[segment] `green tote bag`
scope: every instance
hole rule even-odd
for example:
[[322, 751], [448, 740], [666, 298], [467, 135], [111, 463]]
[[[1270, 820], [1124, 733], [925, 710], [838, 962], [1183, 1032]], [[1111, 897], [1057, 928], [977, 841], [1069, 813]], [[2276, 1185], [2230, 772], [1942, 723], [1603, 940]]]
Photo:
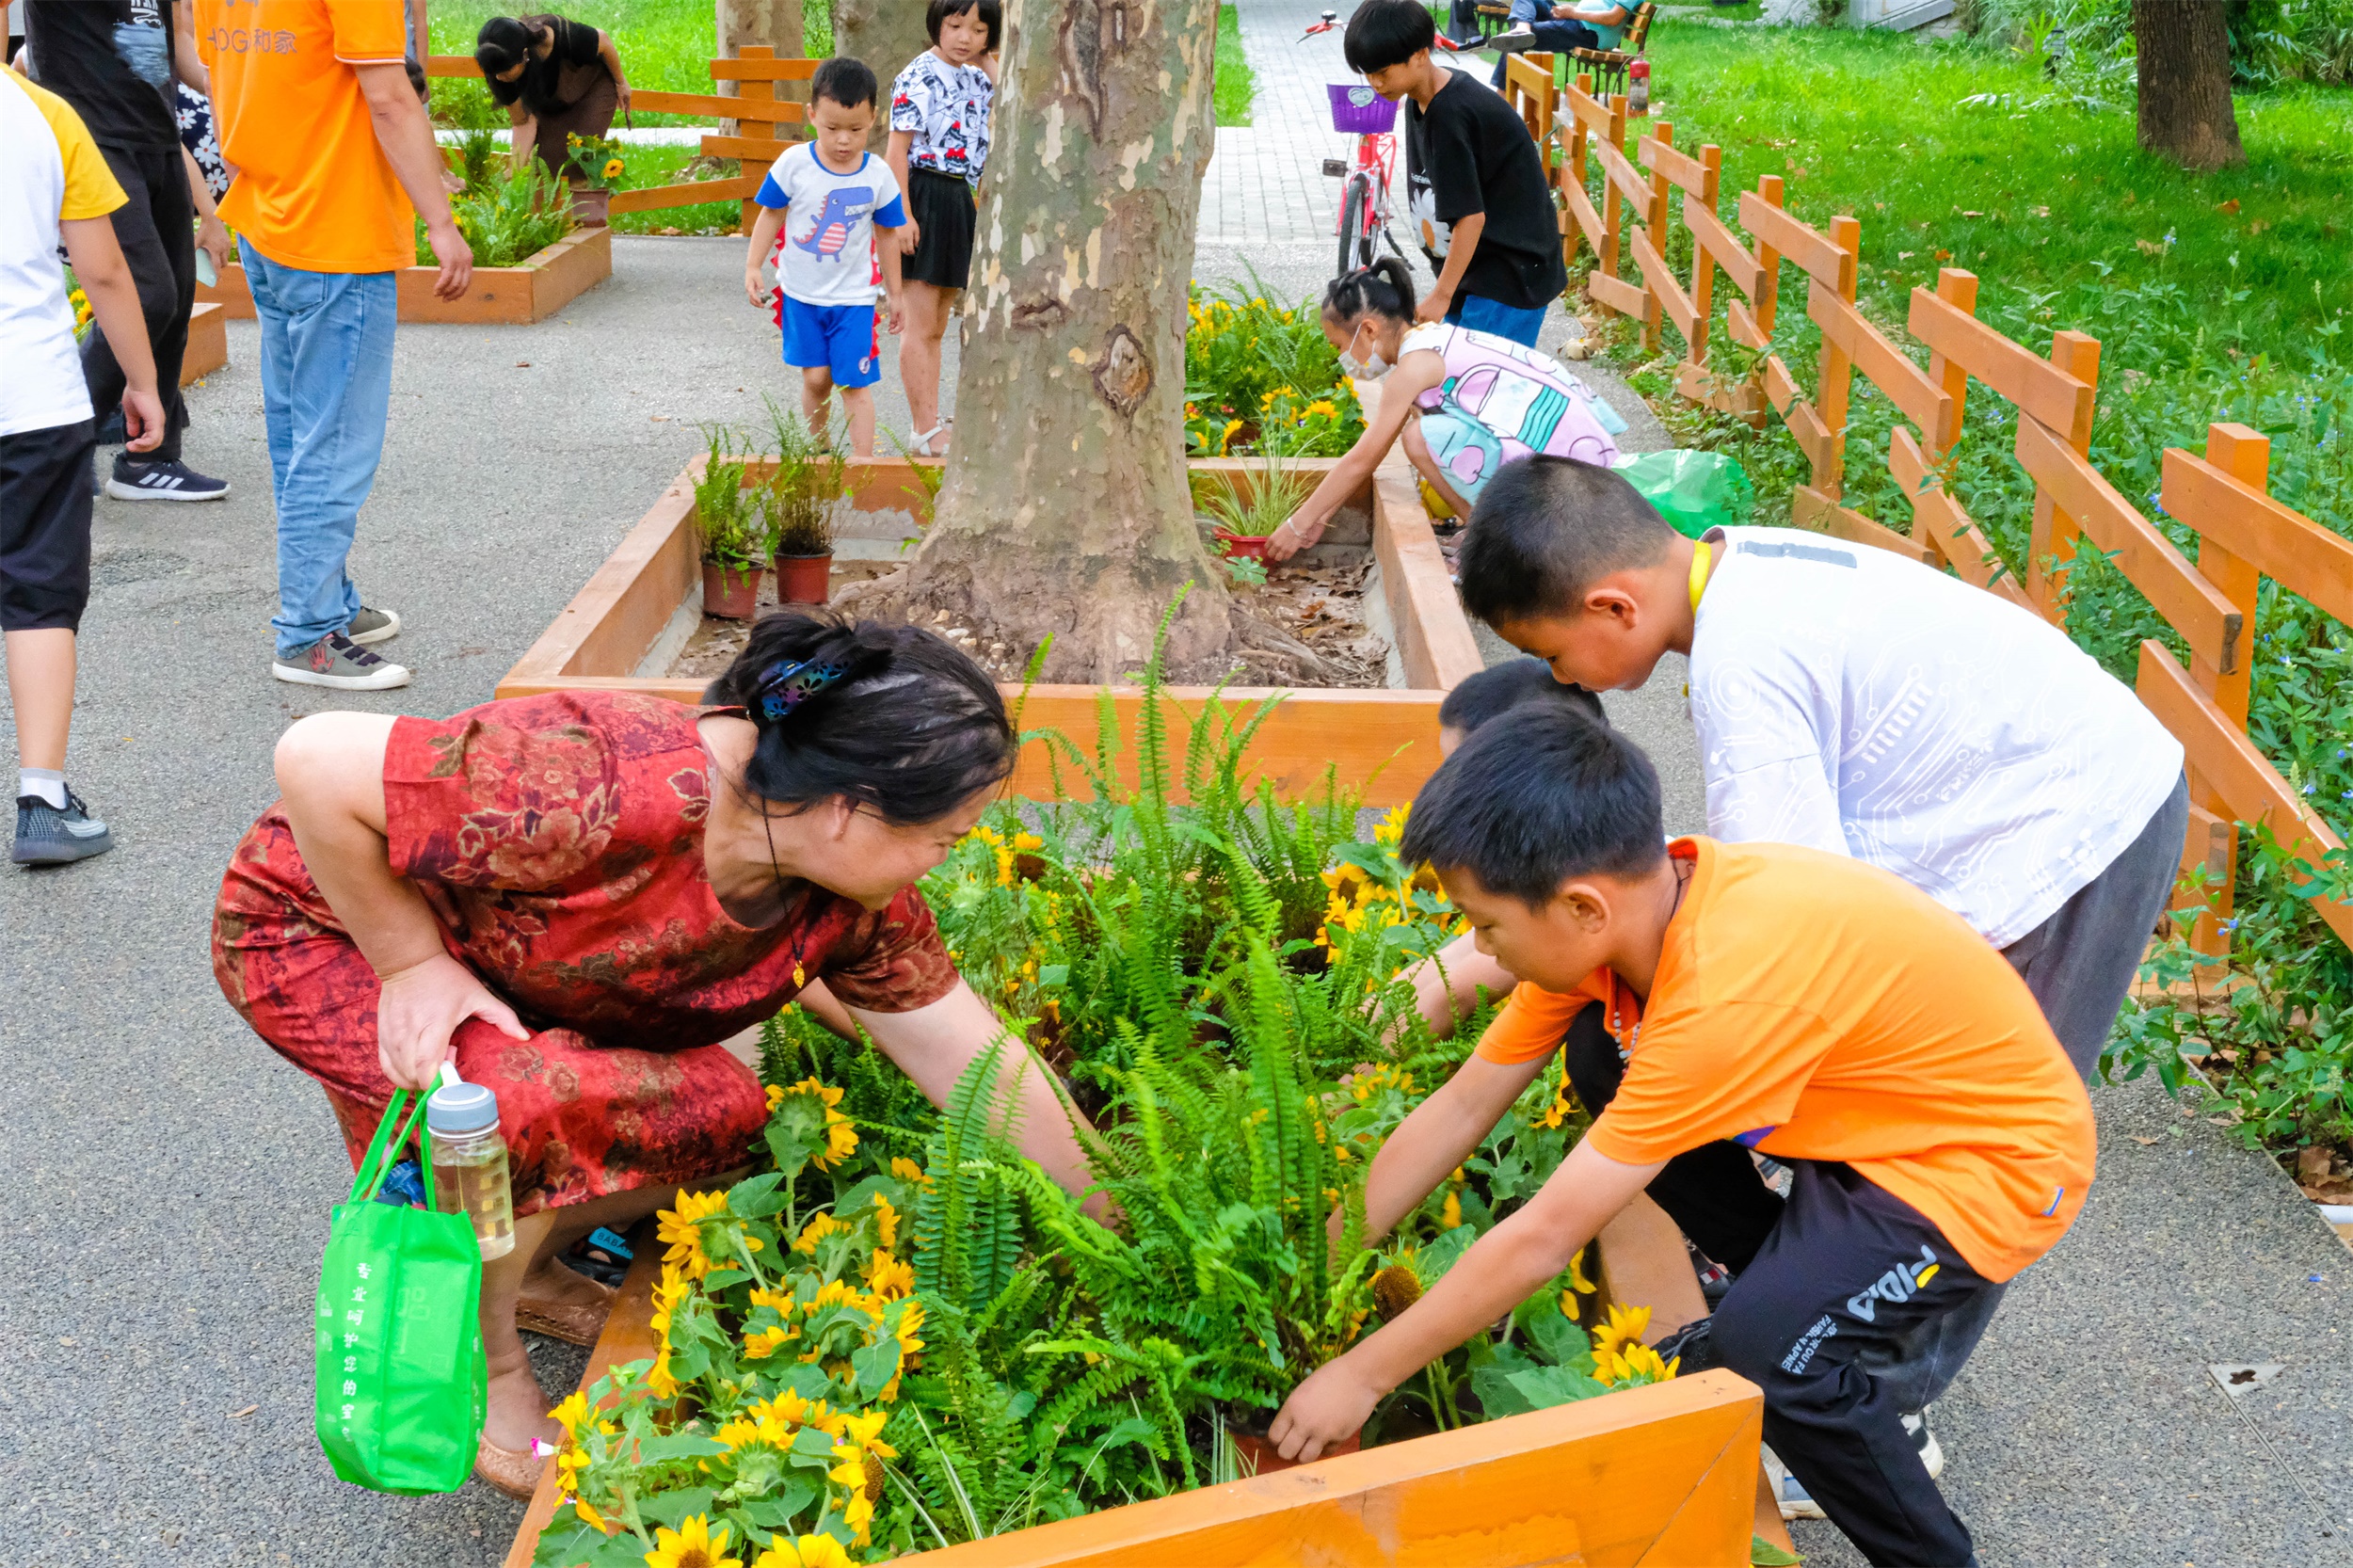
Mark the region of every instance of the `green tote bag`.
[[478, 1240], [465, 1215], [436, 1212], [431, 1161], [423, 1161], [427, 1208], [395, 1208], [373, 1200], [424, 1113], [426, 1096], [417, 1093], [405, 1126], [401, 1120], [409, 1091], [395, 1093], [360, 1166], [348, 1202], [334, 1208], [316, 1302], [316, 1433], [337, 1475], [347, 1482], [392, 1494], [411, 1495], [456, 1492], [471, 1475], [486, 1407], [486, 1369], [477, 1317], [482, 1262]]

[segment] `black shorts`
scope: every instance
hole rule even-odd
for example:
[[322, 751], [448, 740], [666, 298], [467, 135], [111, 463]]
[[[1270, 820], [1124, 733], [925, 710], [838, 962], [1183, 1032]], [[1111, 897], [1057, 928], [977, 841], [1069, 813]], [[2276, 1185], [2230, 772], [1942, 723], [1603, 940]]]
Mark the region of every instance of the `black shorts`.
[[976, 227], [976, 211], [971, 189], [964, 178], [916, 167], [909, 170], [908, 208], [920, 230], [918, 248], [904, 260], [904, 280], [926, 283], [943, 289], [960, 290], [967, 286]]
[[94, 421], [85, 421], [0, 437], [0, 631], [76, 630], [88, 598], [90, 580]]

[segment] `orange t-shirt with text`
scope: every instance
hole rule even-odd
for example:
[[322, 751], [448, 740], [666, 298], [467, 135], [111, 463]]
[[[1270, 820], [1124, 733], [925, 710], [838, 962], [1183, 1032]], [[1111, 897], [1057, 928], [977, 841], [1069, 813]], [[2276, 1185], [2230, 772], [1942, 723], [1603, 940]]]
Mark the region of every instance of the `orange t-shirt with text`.
[[2094, 1172], [2095, 1136], [2089, 1096], [2024, 983], [2009, 963], [1959, 917], [1893, 874], [1850, 858], [1766, 841], [1730, 845], [1704, 838], [1676, 840], [1671, 852], [1695, 864], [1682, 904], [1671, 922], [1621, 1088], [1586, 1135], [1601, 1155], [1643, 1165], [1722, 1138], [1785, 1159], [1842, 1161], [1929, 1217], [1980, 1275], [2006, 1281], [2051, 1248], [2080, 1211]]
[[194, 25], [200, 53], [210, 70], [222, 154], [237, 173], [219, 207], [220, 216], [273, 263], [306, 271], [370, 275], [400, 269], [415, 262], [412, 207], [380, 149], [354, 65], [402, 62], [407, 47], [403, 0], [195, 0]]

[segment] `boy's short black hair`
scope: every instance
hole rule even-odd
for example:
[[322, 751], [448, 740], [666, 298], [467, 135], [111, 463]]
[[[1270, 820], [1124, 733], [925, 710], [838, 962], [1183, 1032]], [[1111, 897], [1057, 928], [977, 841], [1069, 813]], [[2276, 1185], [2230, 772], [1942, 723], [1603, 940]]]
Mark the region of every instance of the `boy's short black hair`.
[[1655, 869], [1665, 855], [1660, 788], [1647, 755], [1621, 733], [1561, 708], [1532, 708], [1520, 722], [1481, 729], [1422, 786], [1414, 803], [1399, 852], [1406, 864], [1432, 866], [1442, 876], [1466, 870], [1485, 890], [1538, 907], [1553, 900], [1563, 882], [1581, 874], [1637, 877]]
[[1559, 681], [1545, 660], [1525, 656], [1481, 671], [1456, 685], [1443, 700], [1438, 715], [1440, 727], [1470, 734], [1507, 712], [1530, 703], [1561, 708], [1607, 725], [1608, 721], [1598, 696], [1585, 688]]
[[1350, 70], [1365, 74], [1401, 65], [1434, 46], [1435, 27], [1432, 13], [1417, 0], [1363, 0], [1346, 25], [1343, 43], [1344, 58]]
[[986, 29], [986, 50], [994, 54], [1000, 47], [1001, 9], [999, 0], [929, 0], [925, 22], [928, 35], [934, 45], [938, 43], [942, 25], [949, 17], [964, 14], [977, 7]]
[[1492, 626], [1528, 616], [1570, 615], [1591, 584], [1614, 572], [1652, 565], [1661, 559], [1676, 533], [1626, 479], [1609, 468], [1557, 456], [1534, 456], [1505, 463], [1484, 488], [1470, 517], [1458, 559], [1461, 599], [1467, 613]]
[[878, 96], [878, 83], [874, 73], [861, 59], [846, 56], [835, 56], [821, 62], [811, 79], [810, 104], [826, 99], [846, 109], [876, 104]]

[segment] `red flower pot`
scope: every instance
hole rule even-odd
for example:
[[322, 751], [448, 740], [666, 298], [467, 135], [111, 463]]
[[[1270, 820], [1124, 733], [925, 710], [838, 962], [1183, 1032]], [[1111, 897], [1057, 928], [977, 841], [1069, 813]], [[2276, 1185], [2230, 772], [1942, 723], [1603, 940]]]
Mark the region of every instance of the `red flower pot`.
[[823, 604], [828, 600], [832, 554], [828, 553], [817, 555], [776, 555], [773, 560], [779, 603]]
[[569, 194], [575, 220], [584, 227], [609, 227], [609, 204], [612, 192], [600, 186], [572, 184]]
[[[1229, 1430], [1228, 1434], [1237, 1450], [1242, 1471], [1246, 1474], [1265, 1475], [1295, 1467], [1303, 1462], [1283, 1459], [1275, 1445], [1263, 1436]], [[1327, 1448], [1319, 1456], [1319, 1460], [1359, 1451], [1362, 1433], [1356, 1433]]]
[[1221, 527], [1214, 533], [1226, 557], [1259, 561], [1265, 561], [1267, 546], [1271, 536], [1241, 536], [1234, 534]]
[[706, 615], [739, 620], [755, 618], [761, 568], [754, 565], [734, 571], [718, 563], [706, 561], [702, 564], [703, 583], [703, 610]]

